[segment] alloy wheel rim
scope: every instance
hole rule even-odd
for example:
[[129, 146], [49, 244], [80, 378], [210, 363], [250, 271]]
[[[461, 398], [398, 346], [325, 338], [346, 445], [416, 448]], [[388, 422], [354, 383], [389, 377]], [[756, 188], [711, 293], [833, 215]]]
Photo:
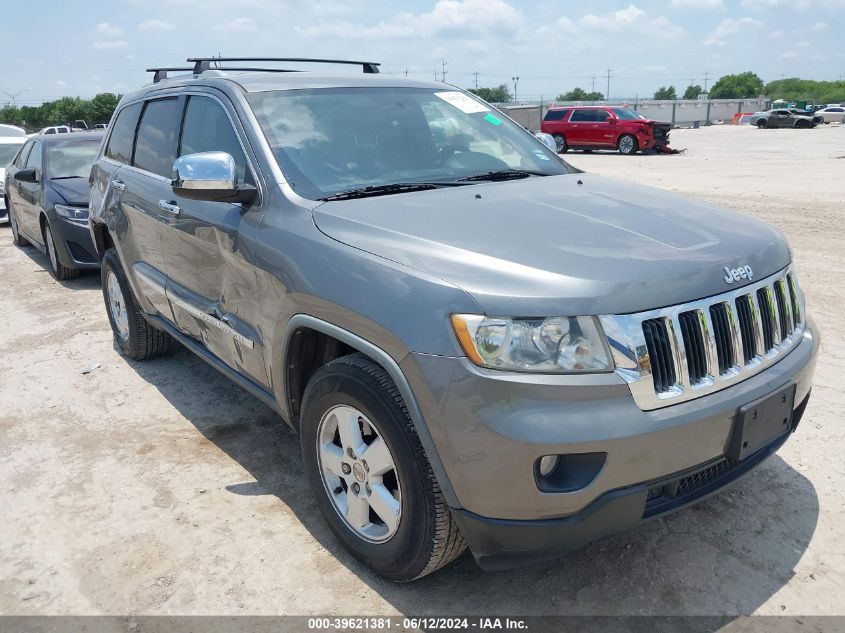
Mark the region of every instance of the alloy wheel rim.
[[374, 543], [386, 542], [395, 535], [401, 521], [401, 488], [394, 459], [382, 435], [370, 419], [356, 408], [346, 405], [337, 405], [328, 410], [321, 419], [317, 434], [317, 452], [319, 473], [325, 490], [336, 512], [351, 530], [362, 539]]
[[565, 143], [563, 138], [561, 137], [556, 137], [555, 140], [556, 146], [558, 151], [562, 151], [564, 149]]
[[53, 270], [57, 272], [58, 270], [58, 262], [54, 244], [51, 230], [48, 224], [45, 228], [45, 239], [49, 257]]
[[625, 137], [627, 138], [623, 138], [620, 144], [620, 148], [624, 152], [630, 152], [633, 148], [633, 140], [629, 137]]
[[129, 334], [128, 314], [122, 291], [118, 280], [115, 274], [109, 270], [107, 281], [108, 305], [119, 337], [124, 341], [128, 340]]

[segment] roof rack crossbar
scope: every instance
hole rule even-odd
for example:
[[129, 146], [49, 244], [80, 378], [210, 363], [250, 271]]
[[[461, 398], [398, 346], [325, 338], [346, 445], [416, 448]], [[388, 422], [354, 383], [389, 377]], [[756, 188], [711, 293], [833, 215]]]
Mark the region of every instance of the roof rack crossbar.
[[168, 77], [168, 72], [184, 72], [193, 71], [194, 67], [160, 67], [156, 68], [147, 68], [146, 72], [154, 72], [153, 83], [157, 83]]
[[212, 69], [212, 64], [216, 62], [292, 62], [315, 63], [340, 64], [361, 65], [364, 73], [372, 74], [379, 73], [378, 67], [381, 63], [362, 61], [309, 58], [288, 58], [266, 57], [196, 57], [194, 58], [188, 58], [186, 61], [194, 63], [194, 74], [201, 74], [203, 71]]

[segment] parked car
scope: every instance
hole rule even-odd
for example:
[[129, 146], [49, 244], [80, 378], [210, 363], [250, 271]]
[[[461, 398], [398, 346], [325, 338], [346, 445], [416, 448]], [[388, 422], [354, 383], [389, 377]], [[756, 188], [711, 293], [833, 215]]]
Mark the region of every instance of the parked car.
[[817, 114], [815, 110], [805, 110], [794, 108], [789, 108], [790, 113], [799, 116], [806, 116], [811, 118], [813, 126], [818, 125], [824, 123], [824, 119], [821, 115]]
[[845, 123], [845, 107], [841, 106], [829, 106], [815, 113], [823, 118], [824, 123], [829, 123], [834, 122]]
[[552, 135], [557, 144], [558, 152], [565, 152], [569, 149], [615, 149], [624, 154], [633, 154], [638, 151], [656, 149], [668, 145], [671, 125], [650, 120], [635, 111], [624, 107], [598, 106], [551, 108], [546, 114], [541, 124], [541, 132]]
[[363, 75], [255, 71], [256, 61], [200, 58], [188, 76], [163, 78], [123, 97], [91, 173], [91, 227], [100, 260], [105, 308], [120, 352], [137, 361], [161, 355], [177, 340], [273, 409], [300, 435], [303, 473], [332, 532], [357, 560], [386, 577], [407, 582], [451, 562], [467, 546], [487, 570], [544, 560], [696, 502], [756, 468], [795, 432], [807, 405], [820, 337], [805, 305], [785, 236], [757, 219], [664, 191], [579, 172], [525, 130], [472, 95], [446, 84], [376, 74], [377, 64], [362, 61]]
[[41, 135], [30, 138], [7, 169], [5, 180], [5, 202], [8, 209], [14, 244], [21, 246], [33, 245], [48, 255], [52, 272], [56, 279], [63, 280], [78, 276], [80, 270], [100, 267], [88, 227], [89, 174], [103, 135], [98, 132], [81, 132], [70, 135]]
[[58, 126], [50, 126], [44, 128], [38, 132], [39, 135], [58, 134], [70, 133], [72, 130], [69, 126], [63, 125]]
[[100, 129], [104, 130], [108, 128], [108, 124], [106, 123], [98, 123], [93, 126], [93, 129]]
[[762, 112], [756, 112], [752, 114], [749, 120], [749, 124], [755, 125], [759, 128], [781, 128], [785, 127], [796, 128], [812, 128], [819, 124], [820, 120], [816, 120], [815, 117], [804, 114], [797, 114], [795, 110], [785, 109], [773, 109]]
[[27, 135], [25, 129], [18, 126], [6, 124], [0, 124], [0, 137], [26, 137]]
[[[5, 199], [5, 169], [8, 164], [12, 162], [23, 144], [27, 140], [25, 135], [20, 136], [0, 136], [0, 223], [4, 223], [8, 222], [8, 214]], [[0, 129], [0, 132], [5, 132], [5, 129]]]

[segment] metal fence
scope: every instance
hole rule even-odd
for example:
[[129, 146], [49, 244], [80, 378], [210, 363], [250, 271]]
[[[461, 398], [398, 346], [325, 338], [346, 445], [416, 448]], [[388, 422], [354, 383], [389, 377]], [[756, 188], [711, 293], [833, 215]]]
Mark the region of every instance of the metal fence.
[[540, 130], [540, 123], [550, 107], [597, 105], [616, 107], [626, 107], [636, 110], [649, 119], [670, 123], [675, 127], [692, 127], [696, 125], [707, 125], [724, 122], [731, 123], [737, 114], [766, 110], [771, 102], [765, 98], [751, 99], [676, 100], [638, 100], [607, 102], [603, 101], [593, 102], [561, 102], [530, 104], [499, 104], [495, 106], [528, 130], [535, 131]]

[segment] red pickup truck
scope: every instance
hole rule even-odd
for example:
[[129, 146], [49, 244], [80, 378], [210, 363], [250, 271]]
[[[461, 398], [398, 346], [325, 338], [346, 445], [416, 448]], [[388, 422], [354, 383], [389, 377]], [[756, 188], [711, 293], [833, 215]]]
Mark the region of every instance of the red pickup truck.
[[559, 154], [570, 149], [615, 149], [624, 154], [633, 154], [638, 151], [653, 150], [660, 151], [668, 145], [670, 124], [656, 122], [645, 118], [635, 111], [624, 107], [602, 106], [577, 106], [549, 109], [541, 125], [541, 131], [554, 137]]

